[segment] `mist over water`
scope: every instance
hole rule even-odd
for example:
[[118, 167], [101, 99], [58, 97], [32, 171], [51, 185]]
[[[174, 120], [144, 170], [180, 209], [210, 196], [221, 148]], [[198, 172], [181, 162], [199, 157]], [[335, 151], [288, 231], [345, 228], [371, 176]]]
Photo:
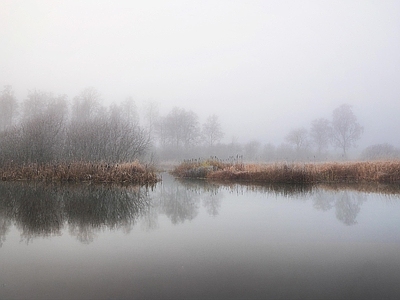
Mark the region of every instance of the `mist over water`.
[[201, 181], [177, 181], [165, 173], [163, 182], [151, 189], [131, 187], [89, 186], [74, 185], [52, 186], [12, 183], [1, 183], [0, 211], [1, 221], [1, 257], [2, 263], [0, 296], [6, 298], [119, 298], [191, 298], [195, 297], [272, 298], [359, 298], [372, 299], [398, 296], [400, 292], [396, 283], [399, 273], [399, 241], [397, 233], [399, 194], [374, 194], [349, 190], [330, 190], [300, 186], [222, 186]]

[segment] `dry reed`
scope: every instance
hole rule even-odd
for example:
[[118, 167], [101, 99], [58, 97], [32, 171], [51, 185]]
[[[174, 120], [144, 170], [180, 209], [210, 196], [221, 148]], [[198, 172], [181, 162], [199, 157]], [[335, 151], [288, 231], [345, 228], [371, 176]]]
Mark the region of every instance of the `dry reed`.
[[172, 172], [173, 175], [183, 178], [204, 178], [219, 181], [252, 182], [267, 183], [288, 183], [303, 184], [326, 183], [400, 183], [400, 160], [386, 161], [362, 162], [340, 162], [318, 163], [295, 163], [291, 164], [285, 163], [261, 164], [230, 164], [209, 160], [202, 162], [186, 162], [176, 167]]
[[34, 164], [21, 165], [9, 165], [0, 168], [0, 173], [2, 181], [17, 181], [21, 180], [55, 182], [80, 182], [103, 183], [123, 183], [146, 184], [155, 184], [159, 179], [154, 169], [143, 165], [138, 162], [125, 163], [119, 164], [96, 163], [76, 162], [70, 163]]

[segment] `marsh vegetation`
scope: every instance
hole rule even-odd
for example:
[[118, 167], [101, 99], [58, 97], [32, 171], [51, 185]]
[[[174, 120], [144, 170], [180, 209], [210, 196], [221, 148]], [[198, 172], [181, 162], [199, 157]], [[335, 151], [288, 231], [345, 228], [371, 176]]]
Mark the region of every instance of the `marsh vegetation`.
[[70, 162], [72, 163], [48, 163], [44, 164], [34, 163], [23, 165], [17, 165], [9, 164], [0, 168], [1, 181], [34, 181], [57, 182], [79, 182], [102, 183], [118, 183], [123, 184], [127, 183], [134, 184], [153, 184], [157, 182], [159, 178], [154, 167], [144, 165], [137, 162], [116, 164], [98, 163]]
[[314, 184], [319, 183], [382, 183], [387, 184], [400, 183], [400, 160], [386, 161], [362, 162], [342, 162], [320, 163], [281, 163], [259, 164], [229, 163], [220, 162], [215, 160], [206, 160], [204, 161], [192, 161], [184, 162], [176, 167], [172, 172], [173, 175], [184, 178], [201, 178], [219, 181], [247, 182], [270, 183]]

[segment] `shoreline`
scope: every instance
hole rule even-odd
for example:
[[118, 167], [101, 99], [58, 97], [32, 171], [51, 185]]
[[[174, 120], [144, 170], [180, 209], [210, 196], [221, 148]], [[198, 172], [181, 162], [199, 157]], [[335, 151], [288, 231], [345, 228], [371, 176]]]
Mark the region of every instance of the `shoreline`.
[[206, 179], [212, 181], [239, 183], [290, 184], [322, 184], [341, 183], [354, 184], [363, 183], [400, 184], [400, 160], [382, 161], [337, 162], [315, 163], [273, 163], [263, 164], [223, 163], [213, 160], [208, 160], [201, 162], [185, 162], [172, 169], [171, 174], [179, 178]]

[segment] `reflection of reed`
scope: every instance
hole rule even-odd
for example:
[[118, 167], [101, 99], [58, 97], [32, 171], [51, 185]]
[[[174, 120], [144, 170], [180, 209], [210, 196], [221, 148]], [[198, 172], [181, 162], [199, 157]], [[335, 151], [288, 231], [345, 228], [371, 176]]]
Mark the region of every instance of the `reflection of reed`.
[[311, 195], [313, 191], [313, 186], [308, 184], [237, 184], [236, 190], [240, 187], [246, 191], [258, 192], [280, 196], [289, 197], [305, 197]]
[[394, 184], [387, 184], [371, 183], [367, 184], [363, 183], [357, 184], [345, 184], [320, 184], [317, 186], [325, 190], [331, 190], [335, 191], [344, 190], [354, 191], [366, 193], [382, 194], [389, 195], [395, 195], [400, 196], [400, 185]]

